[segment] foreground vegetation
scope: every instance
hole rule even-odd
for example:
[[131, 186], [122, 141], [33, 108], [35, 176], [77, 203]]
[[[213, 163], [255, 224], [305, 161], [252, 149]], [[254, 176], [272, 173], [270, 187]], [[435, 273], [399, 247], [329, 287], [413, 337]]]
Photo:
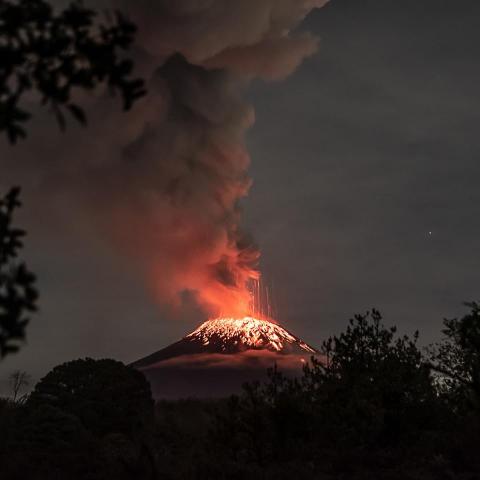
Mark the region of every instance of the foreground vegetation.
[[446, 321], [443, 342], [425, 351], [417, 346], [418, 335], [398, 337], [394, 328], [385, 328], [379, 313], [375, 311], [354, 318], [343, 333], [324, 342], [322, 363], [312, 359], [299, 379], [289, 379], [273, 368], [267, 382], [246, 385], [242, 395], [215, 401], [186, 400], [154, 404], [148, 384], [142, 374], [113, 360], [77, 360], [57, 367], [38, 383], [30, 395], [17, 402], [4, 399], [0, 406], [0, 466], [2, 479], [217, 479], [402, 479], [480, 479], [480, 306], [470, 303], [470, 312], [461, 319]]

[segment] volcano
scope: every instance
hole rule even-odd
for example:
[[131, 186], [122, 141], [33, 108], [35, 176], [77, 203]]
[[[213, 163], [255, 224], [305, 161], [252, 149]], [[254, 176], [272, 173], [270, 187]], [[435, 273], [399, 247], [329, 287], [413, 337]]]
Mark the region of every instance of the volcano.
[[249, 317], [243, 318], [221, 318], [206, 321], [194, 331], [175, 343], [131, 364], [135, 368], [143, 372], [149, 381], [155, 398], [205, 397], [219, 397], [238, 392], [244, 382], [266, 379], [267, 369], [275, 365], [288, 376], [300, 374], [303, 364], [318, 351], [273, 321]]

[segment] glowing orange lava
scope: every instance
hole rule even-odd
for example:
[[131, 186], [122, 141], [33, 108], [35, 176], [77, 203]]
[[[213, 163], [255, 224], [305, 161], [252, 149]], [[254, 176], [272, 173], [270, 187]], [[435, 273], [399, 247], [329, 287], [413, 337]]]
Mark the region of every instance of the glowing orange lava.
[[206, 287], [202, 289], [201, 299], [206, 307], [205, 310], [210, 312], [212, 318], [246, 318], [246, 317], [271, 319], [275, 317], [275, 309], [272, 303], [269, 288], [262, 283], [259, 272], [249, 272], [249, 278], [244, 280], [235, 286], [222, 284], [218, 282], [213, 282]]

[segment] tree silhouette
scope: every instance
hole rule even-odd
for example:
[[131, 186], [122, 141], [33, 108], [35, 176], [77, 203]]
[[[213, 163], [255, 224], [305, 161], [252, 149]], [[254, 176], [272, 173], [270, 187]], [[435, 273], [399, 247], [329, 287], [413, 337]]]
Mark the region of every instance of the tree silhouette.
[[441, 375], [440, 386], [450, 397], [457, 408], [464, 408], [477, 410], [480, 414], [480, 304], [473, 302], [465, 304], [470, 308], [470, 312], [460, 319], [444, 320], [445, 327], [443, 331], [444, 337], [443, 341], [432, 350], [432, 363], [435, 370]]
[[385, 444], [400, 442], [417, 429], [418, 421], [427, 426], [432, 419], [435, 392], [429, 365], [418, 346], [418, 332], [411, 338], [407, 336], [396, 337], [396, 327], [387, 328], [383, 324], [381, 315], [376, 309], [363, 315], [356, 315], [350, 322], [346, 330], [338, 336], [331, 337], [322, 344], [323, 361], [313, 360], [312, 366], [306, 366], [302, 387], [321, 405], [322, 415], [330, 418], [328, 423], [332, 429], [332, 435], [338, 436], [341, 442], [347, 441], [368, 443], [380, 440]]
[[134, 436], [147, 430], [152, 422], [153, 414], [153, 402], [149, 384], [142, 373], [115, 360], [96, 360], [88, 359], [71, 361], [56, 367], [50, 372], [36, 385], [27, 402], [29, 408], [45, 405], [51, 405], [80, 419], [83, 425], [97, 436], [101, 436], [112, 433], [120, 433], [130, 436]]
[[29, 321], [28, 314], [36, 310], [37, 292], [35, 286], [35, 277], [28, 269], [24, 263], [18, 260], [19, 251], [23, 246], [22, 242], [25, 232], [12, 225], [14, 210], [21, 205], [19, 199], [20, 189], [14, 188], [0, 201], [0, 358], [17, 351], [19, 347], [17, 343], [25, 338], [25, 329]]
[[467, 471], [472, 476], [466, 478], [476, 478], [480, 469], [480, 458], [478, 454], [478, 446], [480, 442], [480, 304], [473, 302], [466, 304], [471, 311], [459, 319], [444, 320], [444, 337], [441, 342], [430, 349], [430, 357], [432, 365], [438, 376], [437, 380], [439, 397], [446, 405], [446, 410], [450, 412], [448, 445], [445, 449], [455, 469], [459, 471]]
[[124, 109], [128, 111], [136, 100], [145, 94], [143, 80], [131, 78], [134, 63], [121, 54], [132, 46], [136, 28], [117, 11], [101, 21], [97, 12], [84, 6], [80, 0], [72, 2], [68, 7], [58, 12], [45, 0], [0, 0], [0, 132], [5, 132], [12, 144], [26, 137], [25, 124], [32, 116], [20, 103], [29, 91], [37, 94], [42, 104], [50, 108], [61, 128], [66, 128], [65, 112], [69, 112], [81, 125], [86, 123], [85, 112], [71, 99], [74, 89], [91, 90], [102, 84], [107, 85], [112, 93], [119, 92], [122, 97]]

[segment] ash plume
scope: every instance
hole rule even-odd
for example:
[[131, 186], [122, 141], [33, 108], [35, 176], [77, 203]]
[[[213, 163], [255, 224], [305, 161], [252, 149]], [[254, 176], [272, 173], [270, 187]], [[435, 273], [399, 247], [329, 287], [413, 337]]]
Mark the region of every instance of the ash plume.
[[312, 35], [295, 33], [294, 29], [311, 10], [322, 7], [328, 0], [150, 0], [119, 0], [107, 5], [126, 11], [140, 28], [135, 57], [139, 73], [147, 79], [148, 96], [127, 115], [119, 115], [101, 93], [90, 99], [81, 99], [91, 123], [83, 133], [71, 127], [63, 137], [44, 123], [33, 125], [29, 140], [15, 149], [5, 146], [0, 149], [0, 163], [8, 175], [2, 181], [18, 182], [47, 202], [51, 211], [63, 211], [64, 219], [74, 209], [83, 220], [77, 221], [83, 225], [94, 225], [123, 253], [128, 253], [146, 273], [155, 292], [163, 301], [178, 302], [182, 292], [191, 291], [201, 306], [211, 314], [245, 314], [250, 300], [247, 288], [248, 280], [257, 277], [258, 249], [240, 227], [240, 200], [248, 194], [251, 182], [247, 172], [250, 160], [245, 144], [245, 134], [254, 123], [254, 110], [242, 97], [250, 79], [278, 80], [292, 73], [303, 59], [316, 51], [317, 41]]

